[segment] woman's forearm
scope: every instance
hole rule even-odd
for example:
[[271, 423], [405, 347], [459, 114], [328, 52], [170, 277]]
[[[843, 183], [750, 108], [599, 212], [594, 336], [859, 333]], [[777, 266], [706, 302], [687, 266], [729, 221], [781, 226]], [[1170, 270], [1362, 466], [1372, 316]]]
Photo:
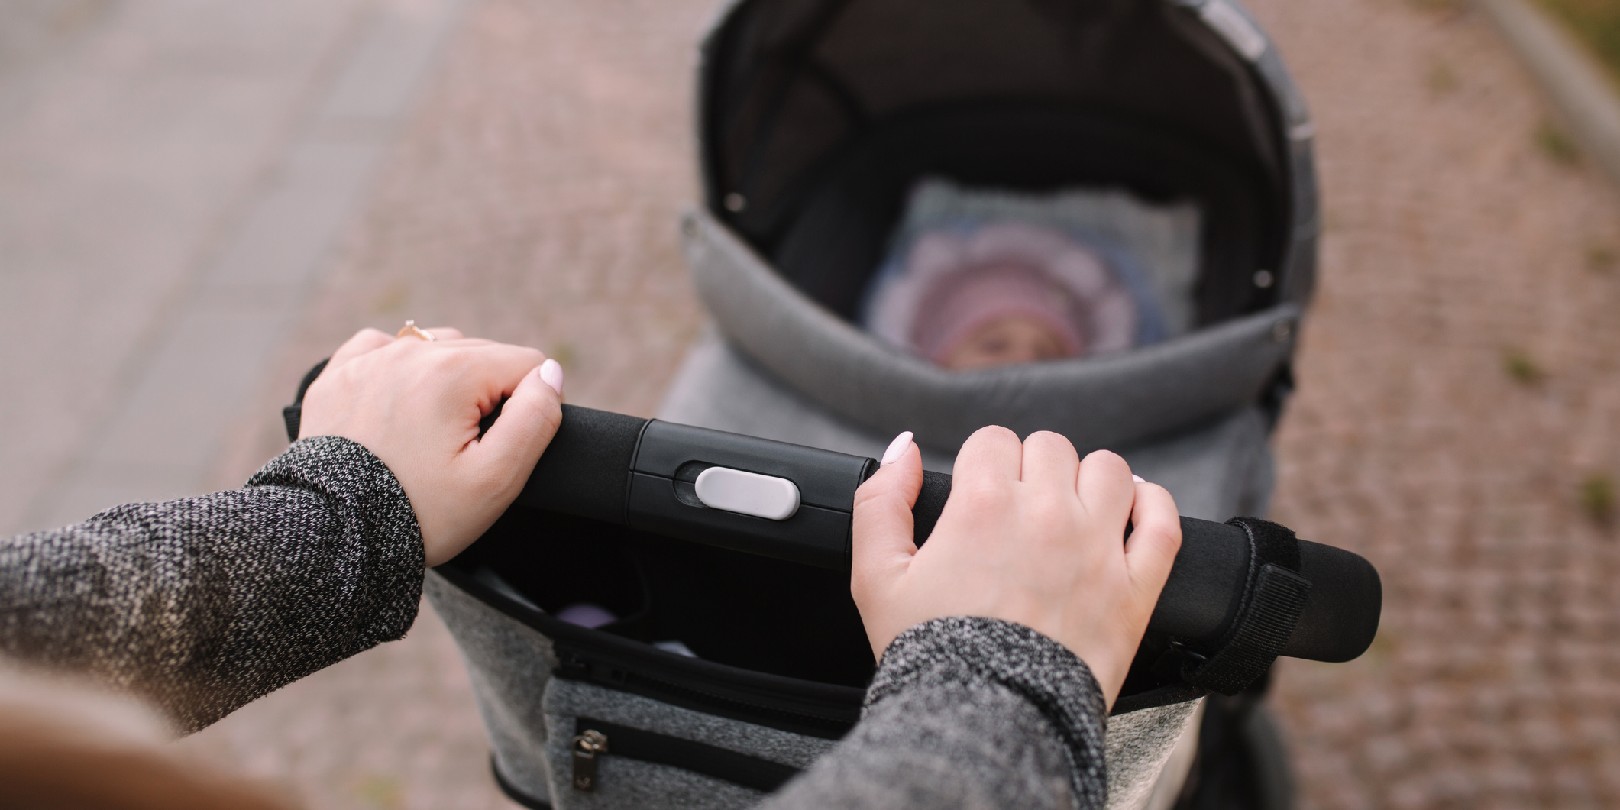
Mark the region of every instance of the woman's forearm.
[[0, 654], [40, 665], [83, 671], [159, 703], [186, 729], [202, 728], [261, 695], [381, 642], [402, 637], [415, 618], [422, 579], [423, 547], [409, 501], [390, 471], [362, 446], [341, 438], [317, 437], [300, 441], [257, 473], [244, 488], [201, 497], [113, 508], [77, 525], [0, 540]]

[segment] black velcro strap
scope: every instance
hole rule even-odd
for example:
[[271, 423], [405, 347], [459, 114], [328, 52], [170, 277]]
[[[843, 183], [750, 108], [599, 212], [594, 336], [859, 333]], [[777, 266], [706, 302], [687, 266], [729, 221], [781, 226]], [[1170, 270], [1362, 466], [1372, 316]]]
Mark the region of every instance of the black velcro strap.
[[1309, 598], [1311, 583], [1299, 574], [1300, 558], [1297, 538], [1292, 531], [1278, 524], [1255, 518], [1234, 518], [1227, 524], [1243, 528], [1251, 543], [1250, 575], [1244, 601], [1230, 631], [1216, 653], [1205, 659], [1190, 663], [1183, 671], [1184, 679], [1195, 686], [1227, 695], [1237, 694], [1264, 675], [1288, 642]]
[[301, 404], [305, 394], [310, 386], [324, 370], [328, 363], [328, 359], [319, 362], [306, 374], [300, 383], [294, 403], [283, 408], [283, 417], [289, 442], [298, 440], [301, 423]]

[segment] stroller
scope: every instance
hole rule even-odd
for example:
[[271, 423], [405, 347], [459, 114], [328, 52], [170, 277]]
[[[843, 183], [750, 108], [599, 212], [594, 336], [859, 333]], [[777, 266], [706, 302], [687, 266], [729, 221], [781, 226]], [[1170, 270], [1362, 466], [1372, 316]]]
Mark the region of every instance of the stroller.
[[[1316, 266], [1317, 198], [1308, 116], [1277, 54], [1250, 16], [1229, 0], [742, 0], [728, 6], [703, 48], [698, 110], [704, 204], [683, 223], [689, 265], [716, 328], [690, 353], [655, 423], [573, 408], [544, 460], [569, 473], [536, 477], [517, 507], [465, 554], [428, 576], [427, 595], [461, 646], [493, 745], [495, 778], [511, 798], [528, 807], [734, 807], [748, 805], [812, 762], [854, 724], [873, 664], [847, 586], [849, 497], [889, 436], [914, 429], [930, 470], [946, 470], [956, 447], [982, 424], [1061, 432], [1082, 451], [1107, 446], [1172, 493], [1186, 516], [1214, 519], [1263, 513], [1274, 481], [1268, 440], [1291, 388], [1289, 362]], [[1153, 281], [1168, 317], [1162, 341], [1101, 356], [953, 374], [887, 347], [857, 326], [864, 292], [890, 252], [925, 222], [928, 206], [980, 217], [985, 210], [1070, 211], [1069, 224], [1176, 271]], [[1338, 597], [1321, 561], [1333, 550], [1302, 542], [1291, 566], [1314, 580], [1314, 596], [1294, 598], [1292, 621], [1215, 701], [1185, 666], [1164, 666], [1182, 647], [1177, 633], [1151, 630], [1108, 727], [1110, 807], [1287, 806], [1287, 762], [1253, 688], [1278, 653], [1343, 661], [1360, 653], [1376, 628], [1377, 574], [1358, 569]], [[1195, 521], [1176, 569], [1196, 585], [1229, 574], [1239, 596], [1189, 586], [1181, 617], [1230, 642], [1261, 567], [1247, 531]], [[793, 481], [803, 502], [788, 521], [706, 507], [692, 486], [704, 469], [733, 467]], [[1366, 607], [1342, 644], [1311, 621], [1335, 601]], [[1237, 536], [1238, 557], [1200, 562], [1193, 535], [1212, 526]], [[601, 612], [592, 629], [556, 617], [581, 603]], [[774, 558], [739, 552], [768, 534], [786, 550]], [[938, 514], [941, 475], [923, 493]]]

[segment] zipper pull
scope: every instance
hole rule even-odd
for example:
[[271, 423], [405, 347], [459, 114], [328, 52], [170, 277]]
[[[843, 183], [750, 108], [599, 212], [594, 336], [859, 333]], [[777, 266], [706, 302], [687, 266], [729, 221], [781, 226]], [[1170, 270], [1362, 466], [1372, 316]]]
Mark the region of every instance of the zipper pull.
[[595, 789], [597, 777], [597, 755], [606, 753], [608, 740], [604, 733], [594, 730], [586, 730], [573, 739], [573, 788], [583, 792], [590, 792]]

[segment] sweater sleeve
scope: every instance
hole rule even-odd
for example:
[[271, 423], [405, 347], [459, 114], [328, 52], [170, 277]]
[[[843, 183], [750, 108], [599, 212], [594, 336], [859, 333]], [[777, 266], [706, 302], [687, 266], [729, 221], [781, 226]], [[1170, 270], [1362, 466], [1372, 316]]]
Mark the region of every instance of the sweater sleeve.
[[73, 526], [0, 540], [0, 654], [44, 666], [82, 671], [159, 704], [188, 731], [204, 727], [257, 697], [379, 643], [402, 637], [415, 619], [423, 577], [424, 554], [417, 522], [404, 491], [387, 467], [361, 445], [335, 436], [300, 440], [254, 475], [243, 489], [172, 501], [119, 506]]
[[869, 691], [862, 720], [831, 752], [761, 806], [773, 810], [831, 807], [1095, 808], [1106, 804], [1106, 775], [1104, 757], [1105, 703], [1100, 689], [1087, 666], [1064, 646], [1024, 626], [987, 618], [948, 618], [922, 623], [899, 636], [886, 651]]

